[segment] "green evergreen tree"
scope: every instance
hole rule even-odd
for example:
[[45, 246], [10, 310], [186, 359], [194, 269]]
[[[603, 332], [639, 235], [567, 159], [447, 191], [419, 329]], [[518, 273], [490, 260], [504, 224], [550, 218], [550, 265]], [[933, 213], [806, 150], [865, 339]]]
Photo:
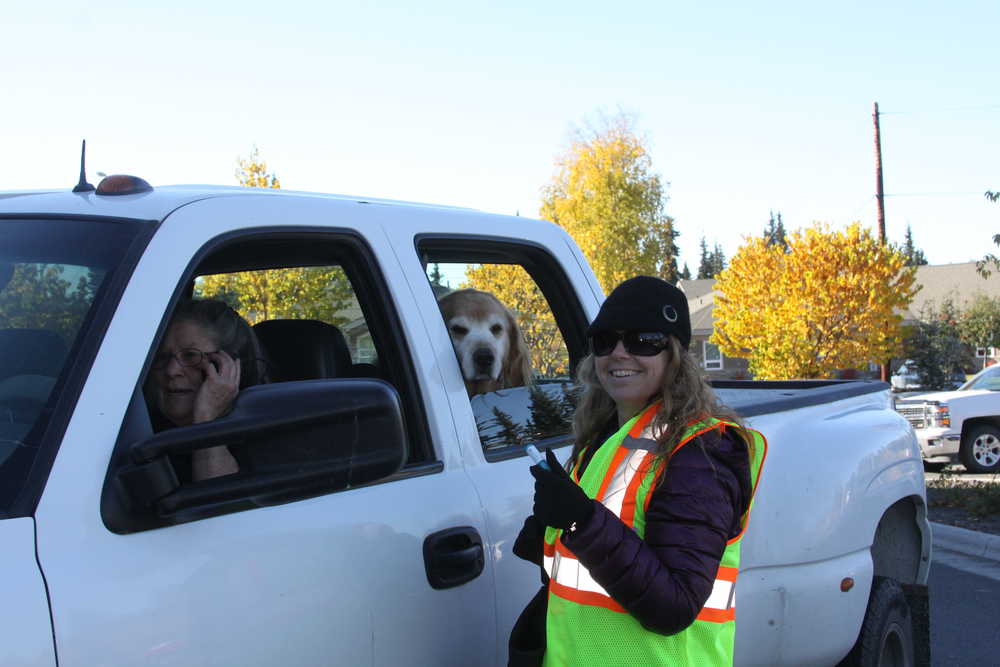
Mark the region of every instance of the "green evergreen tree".
[[493, 436], [496, 443], [500, 445], [523, 445], [523, 426], [515, 422], [511, 416], [499, 408], [495, 406], [492, 411], [494, 418], [494, 425], [499, 427], [499, 431]]
[[910, 225], [907, 225], [905, 237], [902, 251], [907, 259], [907, 266], [912, 266], [925, 265], [928, 263], [923, 251], [915, 247], [913, 240], [912, 231]]
[[691, 273], [688, 264], [685, 262], [683, 269], [678, 277], [683, 280], [691, 280]]
[[714, 277], [714, 267], [712, 254], [708, 250], [706, 239], [703, 234], [700, 240], [700, 255], [699, 266], [697, 275], [697, 279], [706, 279]]
[[717, 277], [726, 267], [726, 260], [721, 247], [718, 243], [715, 243], [711, 256], [712, 275], [709, 277]]
[[542, 439], [566, 433], [570, 429], [570, 424], [566, 417], [561, 400], [557, 400], [552, 396], [540, 385], [532, 385], [529, 390], [532, 401], [530, 408], [531, 416], [526, 424], [526, 428], [532, 439]]
[[789, 248], [783, 223], [781, 212], [769, 211], [769, 222], [764, 231], [763, 236], [768, 245], [781, 245], [787, 253]]

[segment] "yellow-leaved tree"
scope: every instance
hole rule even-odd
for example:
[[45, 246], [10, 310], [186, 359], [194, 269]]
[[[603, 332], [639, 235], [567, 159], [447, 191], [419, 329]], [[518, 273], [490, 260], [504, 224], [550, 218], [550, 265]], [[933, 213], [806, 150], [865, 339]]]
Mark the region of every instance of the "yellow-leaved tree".
[[236, 177], [241, 186], [249, 187], [270, 188], [281, 189], [280, 181], [274, 173], [268, 172], [266, 162], [260, 158], [259, 151], [255, 144], [251, 150], [249, 158], [238, 157], [237, 162]]
[[915, 287], [915, 267], [908, 267], [906, 255], [893, 246], [882, 244], [857, 222], [840, 232], [818, 223], [788, 236], [788, 251], [779, 245], [768, 245], [763, 239], [748, 237], [716, 281], [715, 326], [711, 340], [728, 356], [748, 358], [752, 373], [760, 379], [822, 378], [832, 376], [837, 370], [857, 368], [869, 362], [889, 358], [902, 350], [901, 311], [909, 304], [919, 287]]
[[[305, 266], [281, 269], [252, 271], [204, 276], [195, 281], [195, 296], [201, 298], [216, 298], [225, 301], [252, 324], [269, 319], [316, 319], [336, 325], [341, 325], [349, 321], [356, 310], [352, 289], [345, 273], [339, 266]], [[261, 159], [255, 145], [248, 158], [238, 158], [237, 178], [241, 186], [281, 189], [277, 175], [268, 171], [266, 162]]]
[[[608, 292], [625, 279], [641, 274], [658, 276], [674, 282], [677, 277], [677, 250], [672, 219], [664, 213], [664, 189], [659, 176], [653, 172], [650, 157], [644, 141], [636, 135], [630, 117], [621, 114], [600, 120], [600, 127], [578, 130], [565, 153], [556, 159], [556, 171], [551, 181], [542, 189], [543, 199], [539, 215], [562, 226], [582, 249], [604, 290]], [[531, 352], [535, 372], [548, 377], [567, 374], [566, 352], [550, 309], [528, 274], [519, 266], [488, 265], [468, 271], [466, 285], [493, 292], [506, 305], [516, 312]]]
[[544, 187], [540, 216], [563, 226], [581, 248], [604, 290], [608, 292], [625, 279], [641, 274], [661, 277], [673, 283], [677, 277], [677, 248], [673, 220], [664, 213], [665, 194], [659, 175], [653, 172], [651, 160], [644, 140], [635, 133], [632, 120], [624, 114], [602, 119], [602, 127], [578, 132], [567, 151], [556, 160], [556, 172], [551, 182]]

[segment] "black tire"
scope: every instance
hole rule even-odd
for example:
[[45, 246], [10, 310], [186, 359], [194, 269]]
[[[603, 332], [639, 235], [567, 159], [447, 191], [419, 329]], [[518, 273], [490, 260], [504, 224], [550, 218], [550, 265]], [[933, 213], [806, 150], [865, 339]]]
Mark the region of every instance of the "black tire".
[[993, 473], [1000, 472], [1000, 429], [992, 425], [984, 424], [969, 429], [962, 438], [959, 454], [960, 460], [970, 473]]
[[875, 576], [866, 612], [856, 644], [838, 667], [913, 667], [915, 663], [912, 618], [903, 589], [897, 580]]
[[923, 461], [923, 467], [926, 472], [941, 472], [948, 464], [948, 462], [933, 462]]

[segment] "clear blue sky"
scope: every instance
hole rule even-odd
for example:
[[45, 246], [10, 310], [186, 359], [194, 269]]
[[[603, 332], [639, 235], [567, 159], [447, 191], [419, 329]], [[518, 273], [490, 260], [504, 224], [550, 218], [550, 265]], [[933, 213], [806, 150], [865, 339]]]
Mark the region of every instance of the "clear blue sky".
[[789, 229], [821, 220], [839, 227], [855, 219], [875, 226], [872, 101], [881, 107], [886, 194], [886, 213], [889, 238], [901, 241], [907, 224], [932, 263], [961, 262], [981, 257], [1000, 228], [1000, 205], [987, 203], [981, 192], [1000, 189], [999, 2], [982, 2], [704, 3], [656, 2], [377, 2], [175, 2], [145, 8], [134, 2], [43, 2], [5, 5], [0, 31], [3, 83], [0, 189], [71, 187], [76, 180], [80, 138], [88, 138], [89, 172], [137, 173], [154, 184], [195, 183], [234, 184], [235, 159], [256, 144], [286, 188], [434, 202], [537, 217], [540, 189], [553, 174], [553, 159], [567, 144], [570, 128], [601, 111], [631, 111], [651, 147], [654, 169], [669, 183], [667, 209], [680, 232], [681, 260], [696, 270], [700, 236], [721, 244], [728, 258], [746, 233], [760, 233], [771, 210], [781, 211]]

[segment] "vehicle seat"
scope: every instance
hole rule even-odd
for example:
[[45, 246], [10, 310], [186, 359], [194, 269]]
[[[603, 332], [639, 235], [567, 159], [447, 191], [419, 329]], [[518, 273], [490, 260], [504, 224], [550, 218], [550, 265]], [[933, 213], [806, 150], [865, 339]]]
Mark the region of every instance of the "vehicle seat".
[[0, 329], [0, 379], [20, 375], [38, 375], [52, 377], [57, 377], [60, 373], [68, 351], [67, 345], [59, 334], [47, 329], [11, 329]]
[[253, 329], [270, 363], [271, 380], [276, 382], [327, 378], [352, 377], [352, 359], [345, 339], [338, 327], [316, 320], [294, 320], [286, 319], [264, 321], [254, 325]]

